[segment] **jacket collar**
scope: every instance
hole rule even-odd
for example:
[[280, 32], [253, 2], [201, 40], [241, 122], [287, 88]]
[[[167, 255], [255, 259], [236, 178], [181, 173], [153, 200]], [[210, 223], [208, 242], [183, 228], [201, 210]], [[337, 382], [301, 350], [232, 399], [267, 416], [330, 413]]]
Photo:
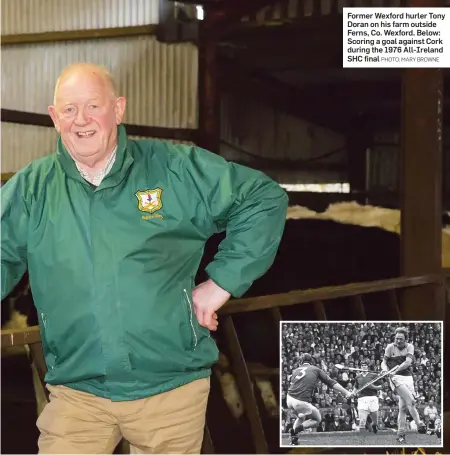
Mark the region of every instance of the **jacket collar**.
[[[124, 125], [119, 125], [117, 138], [118, 142], [117, 146], [115, 162], [107, 176], [105, 176], [100, 185], [95, 189], [98, 190], [110, 187], [117, 186], [125, 177], [129, 168], [134, 160], [130, 152], [130, 148], [128, 143], [128, 139]], [[62, 141], [60, 134], [57, 140], [56, 155], [64, 171], [69, 177], [89, 186], [89, 183], [80, 175], [75, 162], [68, 152]]]

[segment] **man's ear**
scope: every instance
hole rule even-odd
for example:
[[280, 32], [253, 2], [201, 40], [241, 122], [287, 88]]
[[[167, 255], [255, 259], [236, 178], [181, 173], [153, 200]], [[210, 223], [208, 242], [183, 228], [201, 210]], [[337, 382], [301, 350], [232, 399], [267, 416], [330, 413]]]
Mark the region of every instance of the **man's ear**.
[[60, 123], [57, 115], [55, 106], [52, 105], [48, 107], [48, 111], [51, 118], [54, 124], [55, 128], [58, 132], [59, 134], [60, 130]]
[[119, 125], [122, 123], [125, 114], [126, 104], [126, 98], [124, 97], [120, 97], [115, 101], [115, 105], [114, 109], [115, 109], [116, 124]]

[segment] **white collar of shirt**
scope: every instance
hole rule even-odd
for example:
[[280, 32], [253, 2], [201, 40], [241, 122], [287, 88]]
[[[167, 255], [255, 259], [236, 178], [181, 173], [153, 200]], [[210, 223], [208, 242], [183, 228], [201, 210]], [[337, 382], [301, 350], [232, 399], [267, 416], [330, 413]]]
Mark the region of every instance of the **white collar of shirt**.
[[108, 160], [105, 164], [103, 168], [90, 175], [85, 171], [76, 163], [77, 168], [81, 176], [90, 183], [95, 186], [99, 186], [105, 176], [109, 173], [113, 166], [115, 161], [116, 157], [117, 146], [116, 146], [110, 156]]

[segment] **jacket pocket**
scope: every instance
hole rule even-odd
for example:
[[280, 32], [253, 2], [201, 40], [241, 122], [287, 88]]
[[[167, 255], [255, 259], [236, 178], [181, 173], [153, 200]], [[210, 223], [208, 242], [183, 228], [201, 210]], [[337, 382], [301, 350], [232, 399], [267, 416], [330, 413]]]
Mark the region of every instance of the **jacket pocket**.
[[185, 287], [182, 291], [182, 299], [187, 319], [187, 335], [188, 346], [190, 350], [195, 350], [198, 344], [199, 338], [199, 334], [197, 330], [198, 324], [193, 306], [192, 299], [192, 291], [190, 287], [189, 288]]
[[51, 333], [51, 325], [48, 317], [44, 312], [39, 312], [39, 317], [41, 321], [43, 330], [41, 330], [41, 339], [44, 357], [49, 370], [53, 370], [57, 365], [57, 356], [56, 351], [52, 342]]

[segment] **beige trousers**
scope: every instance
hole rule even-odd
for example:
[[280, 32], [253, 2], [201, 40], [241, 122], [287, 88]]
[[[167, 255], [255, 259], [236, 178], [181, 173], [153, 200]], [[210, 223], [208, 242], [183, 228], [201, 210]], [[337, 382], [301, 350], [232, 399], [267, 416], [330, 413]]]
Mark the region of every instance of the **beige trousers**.
[[112, 454], [122, 437], [130, 443], [130, 451], [135, 454], [148, 453], [171, 454], [200, 453], [203, 437], [206, 409], [210, 386], [210, 377], [194, 381], [176, 389], [148, 398], [123, 402], [115, 402], [62, 386], [47, 385], [50, 392], [50, 400], [37, 420], [37, 426], [41, 433], [38, 441], [39, 453], [66, 454], [70, 453], [85, 454]]

